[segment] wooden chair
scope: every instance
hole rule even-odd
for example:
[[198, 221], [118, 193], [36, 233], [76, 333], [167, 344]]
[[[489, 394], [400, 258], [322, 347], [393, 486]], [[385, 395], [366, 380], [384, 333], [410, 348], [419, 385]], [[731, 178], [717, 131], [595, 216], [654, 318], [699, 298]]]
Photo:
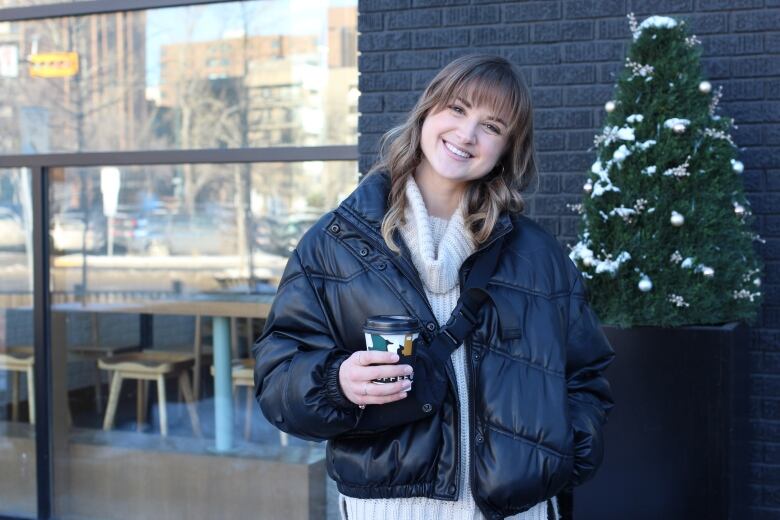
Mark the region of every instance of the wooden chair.
[[23, 347], [17, 350], [12, 348], [0, 353], [0, 370], [5, 370], [11, 372], [12, 412], [12, 422], [18, 421], [19, 411], [19, 374], [22, 373], [26, 374], [28, 394], [28, 403], [29, 423], [35, 425], [35, 398], [34, 375], [34, 356], [31, 348], [27, 351]]
[[[234, 360], [231, 372], [232, 374], [232, 383], [234, 394], [237, 392], [237, 387], [246, 387], [246, 400], [245, 421], [244, 436], [245, 440], [249, 440], [251, 436], [252, 422], [252, 415], [254, 408], [254, 360], [249, 358]], [[280, 431], [280, 442], [282, 446], [288, 446], [288, 433]], [[211, 375], [214, 376], [214, 368], [212, 365], [211, 370]]]
[[141, 352], [121, 354], [108, 358], [99, 359], [98, 363], [101, 370], [109, 370], [113, 373], [107, 408], [103, 426], [104, 431], [113, 428], [122, 382], [126, 379], [138, 380], [137, 419], [139, 423], [145, 422], [146, 408], [146, 385], [148, 381], [156, 381], [157, 385], [161, 436], [167, 436], [168, 432], [165, 381], [167, 377], [177, 377], [180, 391], [184, 397], [194, 434], [198, 437], [202, 436], [194, 398], [188, 373], [193, 367], [195, 360], [193, 354], [172, 352], [146, 350]]

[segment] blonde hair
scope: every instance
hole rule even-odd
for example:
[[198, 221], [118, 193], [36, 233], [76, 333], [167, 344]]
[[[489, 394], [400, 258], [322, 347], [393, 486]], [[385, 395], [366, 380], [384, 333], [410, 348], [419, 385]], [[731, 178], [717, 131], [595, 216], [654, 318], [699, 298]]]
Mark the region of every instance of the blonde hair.
[[405, 190], [406, 181], [421, 162], [421, 131], [423, 123], [429, 113], [436, 113], [458, 97], [476, 106], [485, 106], [506, 120], [508, 129], [506, 149], [492, 170], [482, 178], [469, 182], [464, 194], [465, 213], [464, 218], [466, 227], [477, 245], [487, 241], [502, 211], [521, 213], [524, 207], [521, 192], [536, 175], [536, 162], [533, 141], [532, 107], [530, 94], [519, 73], [508, 61], [500, 57], [487, 55], [468, 55], [456, 59], [443, 68], [433, 79], [420, 97], [404, 123], [388, 131], [382, 138], [379, 159], [369, 172], [388, 171], [391, 183], [387, 211], [381, 225], [382, 236], [392, 251], [401, 252], [393, 238], [394, 232], [403, 225], [406, 205]]

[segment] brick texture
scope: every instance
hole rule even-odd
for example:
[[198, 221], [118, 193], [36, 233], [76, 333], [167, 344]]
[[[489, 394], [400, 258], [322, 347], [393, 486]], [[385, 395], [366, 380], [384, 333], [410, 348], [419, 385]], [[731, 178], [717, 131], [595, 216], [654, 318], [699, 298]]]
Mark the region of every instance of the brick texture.
[[748, 498], [749, 508], [740, 518], [780, 519], [780, 102], [780, 0], [534, 0], [521, 2], [493, 0], [359, 0], [360, 92], [359, 170], [366, 173], [375, 160], [380, 136], [394, 124], [401, 121], [437, 70], [457, 56], [477, 51], [502, 55], [519, 66], [532, 92], [535, 109], [535, 134], [541, 177], [527, 193], [527, 213], [566, 244], [574, 241], [580, 220], [566, 206], [580, 201], [585, 174], [595, 157], [591, 144], [604, 119], [603, 103], [610, 99], [631, 37], [625, 14], [632, 10], [640, 20], [650, 14], [665, 14], [682, 18], [702, 41], [702, 61], [706, 76], [717, 86], [723, 86], [722, 113], [735, 118], [738, 128], [734, 132], [745, 167], [744, 182], [756, 219], [756, 229], [767, 242], [758, 247], [765, 262], [764, 291], [766, 297], [758, 323], [752, 329], [750, 349], [751, 365], [751, 404], [750, 408], [751, 466]]

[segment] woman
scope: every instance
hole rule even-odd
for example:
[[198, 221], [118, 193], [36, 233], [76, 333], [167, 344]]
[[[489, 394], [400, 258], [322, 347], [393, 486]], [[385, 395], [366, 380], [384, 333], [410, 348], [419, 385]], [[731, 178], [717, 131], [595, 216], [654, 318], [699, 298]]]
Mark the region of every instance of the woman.
[[[448, 64], [431, 82], [404, 123], [386, 134], [381, 160], [337, 210], [327, 214], [303, 237], [288, 263], [263, 334], [256, 346], [256, 395], [265, 416], [280, 429], [306, 439], [327, 440], [328, 471], [340, 490], [342, 516], [352, 519], [475, 518], [558, 519], [557, 493], [592, 476], [602, 457], [602, 427], [611, 404], [609, 386], [601, 374], [614, 355], [586, 301], [582, 278], [555, 239], [522, 215], [521, 191], [535, 174], [530, 94], [514, 68], [504, 58], [467, 55]], [[412, 391], [406, 380], [378, 386], [372, 379], [410, 374], [414, 367], [396, 364], [395, 353], [364, 351], [363, 322], [373, 315], [411, 315], [421, 323], [423, 341], [432, 341], [453, 313], [466, 275], [496, 242], [501, 254], [487, 286], [489, 300], [477, 312], [475, 328], [438, 368], [444, 375], [445, 394], [428, 415], [413, 414], [401, 406], [440, 382], [419, 364]]]

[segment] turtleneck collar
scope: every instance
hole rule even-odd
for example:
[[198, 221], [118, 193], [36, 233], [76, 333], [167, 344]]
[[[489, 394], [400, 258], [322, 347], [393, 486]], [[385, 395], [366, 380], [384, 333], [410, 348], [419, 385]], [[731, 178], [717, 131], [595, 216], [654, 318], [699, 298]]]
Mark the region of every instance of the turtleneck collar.
[[412, 175], [407, 178], [405, 189], [407, 204], [405, 211], [405, 224], [400, 228], [401, 235], [411, 254], [412, 260], [426, 289], [434, 293], [444, 293], [453, 289], [458, 282], [458, 273], [463, 262], [475, 249], [475, 245], [464, 224], [464, 208], [462, 203], [448, 221], [429, 216], [423, 197]]

